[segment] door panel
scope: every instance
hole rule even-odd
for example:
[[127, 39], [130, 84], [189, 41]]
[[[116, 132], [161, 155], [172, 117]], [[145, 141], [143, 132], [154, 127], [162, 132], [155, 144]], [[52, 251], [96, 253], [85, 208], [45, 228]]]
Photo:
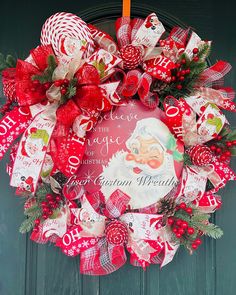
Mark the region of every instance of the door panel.
[[[18, 228], [23, 218], [23, 203], [20, 197], [15, 197], [13, 189], [8, 187], [9, 179], [5, 172], [7, 155], [0, 165], [1, 204], [0, 209], [0, 295], [99, 295], [134, 295], [138, 294], [147, 295], [193, 295], [197, 294], [212, 295], [234, 295], [236, 291], [236, 241], [234, 211], [236, 207], [235, 184], [230, 182], [225, 189], [221, 191], [223, 202], [222, 210], [218, 212], [214, 218], [216, 222], [224, 231], [224, 236], [218, 242], [206, 238], [198, 251], [191, 256], [183, 249], [178, 252], [172, 263], [160, 270], [158, 266], [152, 266], [145, 272], [128, 264], [113, 274], [103, 277], [92, 277], [79, 275], [79, 260], [64, 256], [60, 251], [52, 245], [37, 245], [31, 242], [27, 235], [22, 235], [18, 232]], [[94, 21], [107, 30], [112, 31], [111, 26], [114, 16], [118, 16], [121, 10], [121, 1], [114, 1], [110, 2], [102, 0], [80, 1], [47, 1], [43, 0], [34, 2], [23, 0], [21, 1], [4, 1], [1, 5], [0, 32], [0, 52], [15, 54], [23, 58], [27, 56], [28, 51], [38, 44], [41, 26], [47, 17], [58, 11], [67, 11], [83, 16], [86, 21]], [[214, 41], [211, 59], [213, 63], [217, 59], [227, 60], [236, 68], [235, 52], [236, 42], [234, 10], [231, 5], [233, 1], [194, 0], [176, 1], [150, 0], [148, 4], [143, 5], [141, 0], [133, 3], [132, 16], [144, 16], [149, 12], [154, 11], [158, 13], [161, 19], [168, 28], [178, 23], [182, 23], [192, 27], [203, 38]], [[226, 85], [236, 86], [235, 70], [226, 77]], [[232, 114], [227, 114], [232, 126], [236, 125]], [[105, 14], [106, 22], [100, 20]], [[88, 10], [88, 4], [93, 7]]]

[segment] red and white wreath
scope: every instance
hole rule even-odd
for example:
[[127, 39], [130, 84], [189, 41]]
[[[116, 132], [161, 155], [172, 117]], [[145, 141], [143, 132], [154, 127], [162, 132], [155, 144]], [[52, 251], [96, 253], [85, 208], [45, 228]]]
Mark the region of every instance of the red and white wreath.
[[[123, 16], [115, 21], [116, 40], [95, 26], [86, 23], [74, 14], [62, 12], [54, 14], [43, 25], [39, 46], [31, 50], [29, 56], [24, 60], [0, 56], [3, 90], [7, 102], [1, 108], [2, 117], [0, 123], [0, 158], [10, 149], [10, 160], [7, 166], [11, 186], [16, 187], [16, 194], [25, 199], [24, 213], [26, 217], [20, 228], [21, 233], [32, 231], [31, 239], [38, 243], [52, 242], [68, 256], [80, 256], [80, 270], [82, 274], [101, 275], [112, 273], [126, 263], [126, 252], [130, 253], [130, 263], [144, 268], [150, 264], [166, 265], [172, 260], [179, 246], [184, 245], [191, 253], [201, 245], [203, 234], [218, 239], [223, 233], [221, 229], [209, 221], [210, 215], [221, 207], [222, 201], [217, 192], [230, 180], [235, 180], [236, 176], [229, 166], [231, 158], [236, 152], [236, 131], [232, 130], [222, 110], [235, 112], [233, 88], [223, 86], [223, 78], [232, 68], [227, 62], [220, 61], [209, 67], [207, 61], [211, 46], [211, 41], [203, 41], [195, 32], [175, 26], [168, 34], [155, 13], [151, 13], [145, 20]], [[21, 136], [20, 141], [13, 142]]]

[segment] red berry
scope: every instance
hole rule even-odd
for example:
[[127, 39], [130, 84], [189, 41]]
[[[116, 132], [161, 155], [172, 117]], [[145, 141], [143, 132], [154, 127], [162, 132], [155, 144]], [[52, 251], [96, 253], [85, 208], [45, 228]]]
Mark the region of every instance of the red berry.
[[49, 216], [53, 214], [53, 211], [51, 210], [49, 210], [48, 213]]
[[40, 223], [40, 219], [38, 218], [34, 221], [35, 225], [39, 225]]
[[182, 64], [186, 64], [186, 59], [183, 58], [181, 61]]
[[180, 84], [176, 85], [176, 88], [179, 90], [183, 89], [182, 88], [182, 86], [183, 85]]
[[167, 221], [168, 225], [173, 225], [174, 223], [174, 218], [170, 217], [169, 217]]
[[200, 240], [199, 238], [195, 240], [194, 243], [198, 245], [198, 246], [202, 244], [201, 238]]
[[178, 231], [176, 234], [176, 236], [179, 240], [182, 236]]
[[46, 201], [42, 201], [41, 204], [42, 207], [47, 207], [48, 203]]
[[53, 198], [54, 198], [52, 194], [48, 194], [47, 193], [46, 198], [48, 201], [53, 200]]
[[177, 206], [175, 208], [176, 211], [180, 210], [180, 208], [181, 207]]
[[48, 214], [43, 214], [42, 217], [43, 219], [47, 219], [48, 218]]
[[190, 74], [191, 70], [190, 72], [190, 69], [186, 69], [185, 72], [186, 74]]
[[179, 68], [181, 66], [180, 63], [176, 63], [176, 68]]
[[181, 218], [180, 220], [179, 218], [176, 222], [177, 227], [178, 226], [181, 226], [182, 222]]
[[230, 157], [231, 156], [231, 152], [230, 151], [226, 151], [225, 154], [225, 156]]
[[222, 140], [222, 136], [218, 135], [217, 138], [217, 140], [220, 140], [218, 141]]
[[236, 140], [233, 140], [232, 143], [234, 145], [236, 145]]
[[215, 145], [211, 145], [210, 147], [211, 151], [215, 151], [217, 147]]
[[50, 88], [51, 84], [52, 83], [47, 82], [43, 84], [45, 90], [48, 90]]
[[192, 54], [197, 54], [199, 52], [198, 48], [194, 48], [192, 52], [194, 53]]
[[186, 73], [186, 70], [181, 70], [181, 74], [183, 77]]
[[232, 146], [232, 142], [228, 142], [226, 143], [227, 147], [231, 147]]
[[38, 227], [34, 227], [33, 230], [33, 232], [37, 233], [39, 230], [39, 228]]
[[50, 200], [49, 203], [50, 206], [53, 206], [55, 204], [54, 200]]
[[219, 154], [222, 152], [221, 148], [217, 147], [219, 148], [216, 148], [216, 153]]
[[188, 227], [188, 223], [185, 221], [183, 221], [181, 225], [181, 226], [183, 229], [187, 229]]
[[43, 213], [48, 213], [49, 212], [49, 208], [47, 207], [43, 207]]
[[176, 79], [176, 77], [174, 76], [173, 77], [172, 75], [171, 80], [173, 83]]
[[54, 82], [54, 84], [56, 87], [60, 87], [62, 84], [62, 80], [58, 80]]
[[179, 234], [183, 235], [185, 231], [183, 228], [179, 228], [178, 231]]
[[67, 90], [66, 88], [62, 87], [60, 90], [61, 94], [64, 95], [66, 94]]
[[58, 194], [55, 198], [56, 201], [59, 202], [61, 201], [61, 198]]
[[182, 209], [185, 210], [187, 206], [186, 205], [183, 201], [179, 206], [181, 210]]
[[196, 250], [198, 247], [198, 245], [194, 243], [192, 243], [192, 249]]
[[222, 155], [221, 154], [220, 159], [221, 161], [225, 161], [226, 160], [226, 156]]
[[194, 234], [195, 231], [194, 228], [190, 227], [187, 229], [188, 234], [190, 235]]
[[58, 205], [55, 201], [54, 203], [51, 207], [54, 209], [58, 208]]
[[69, 82], [69, 80], [67, 79], [63, 79], [63, 84], [67, 86], [68, 86]]
[[171, 230], [175, 233], [179, 232], [177, 231], [179, 230], [175, 227]]
[[184, 81], [185, 79], [185, 77], [184, 76], [180, 76], [179, 79], [180, 81]]
[[194, 62], [198, 62], [199, 60], [199, 58], [200, 57], [196, 56], [193, 58]]
[[188, 207], [188, 209], [187, 207], [185, 211], [190, 215], [191, 215], [193, 211], [191, 207]]

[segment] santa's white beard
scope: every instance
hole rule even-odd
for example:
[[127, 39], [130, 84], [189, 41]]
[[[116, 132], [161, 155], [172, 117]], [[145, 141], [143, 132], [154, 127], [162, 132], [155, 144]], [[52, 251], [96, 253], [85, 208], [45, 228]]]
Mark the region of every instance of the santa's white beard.
[[113, 156], [106, 167], [104, 165], [102, 174], [97, 178], [96, 182], [101, 185], [101, 190], [107, 200], [116, 189], [119, 189], [128, 195], [131, 199], [129, 203], [132, 208], [136, 209], [146, 207], [155, 203], [166, 195], [174, 187], [177, 180], [174, 170], [173, 161], [170, 155], [165, 158], [164, 162], [160, 168], [156, 169], [156, 173], [154, 176], [154, 172], [149, 174], [146, 172], [152, 169], [148, 167], [144, 171], [144, 165], [139, 165], [139, 166], [143, 171], [138, 174], [133, 172], [133, 167], [137, 167], [138, 165], [134, 165], [124, 159], [128, 152], [120, 151], [113, 155]]

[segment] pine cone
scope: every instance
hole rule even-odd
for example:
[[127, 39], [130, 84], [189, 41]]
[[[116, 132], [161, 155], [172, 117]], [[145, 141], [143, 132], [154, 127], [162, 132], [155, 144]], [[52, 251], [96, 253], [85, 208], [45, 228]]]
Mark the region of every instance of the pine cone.
[[213, 159], [213, 155], [209, 147], [208, 147], [204, 145], [197, 145], [190, 148], [186, 151], [189, 155], [193, 164], [199, 166], [203, 166], [208, 164], [211, 163], [212, 159]]
[[151, 88], [151, 92], [154, 92], [158, 94], [159, 95], [160, 95], [164, 92], [166, 88], [169, 84], [165, 82], [158, 80], [156, 80], [152, 83]]
[[120, 49], [120, 57], [123, 61], [123, 65], [124, 69], [126, 69], [131, 70], [136, 68], [141, 64], [142, 60], [142, 51], [140, 47], [136, 46], [130, 44], [125, 46]]
[[66, 176], [62, 173], [61, 172], [57, 172], [57, 173], [52, 176], [52, 178], [60, 185], [61, 189], [67, 181], [68, 180]]
[[158, 214], [162, 214], [166, 216], [165, 217], [173, 216], [175, 211], [176, 206], [175, 199], [173, 198], [168, 197], [170, 196], [166, 196], [160, 200], [157, 205], [158, 209]]

